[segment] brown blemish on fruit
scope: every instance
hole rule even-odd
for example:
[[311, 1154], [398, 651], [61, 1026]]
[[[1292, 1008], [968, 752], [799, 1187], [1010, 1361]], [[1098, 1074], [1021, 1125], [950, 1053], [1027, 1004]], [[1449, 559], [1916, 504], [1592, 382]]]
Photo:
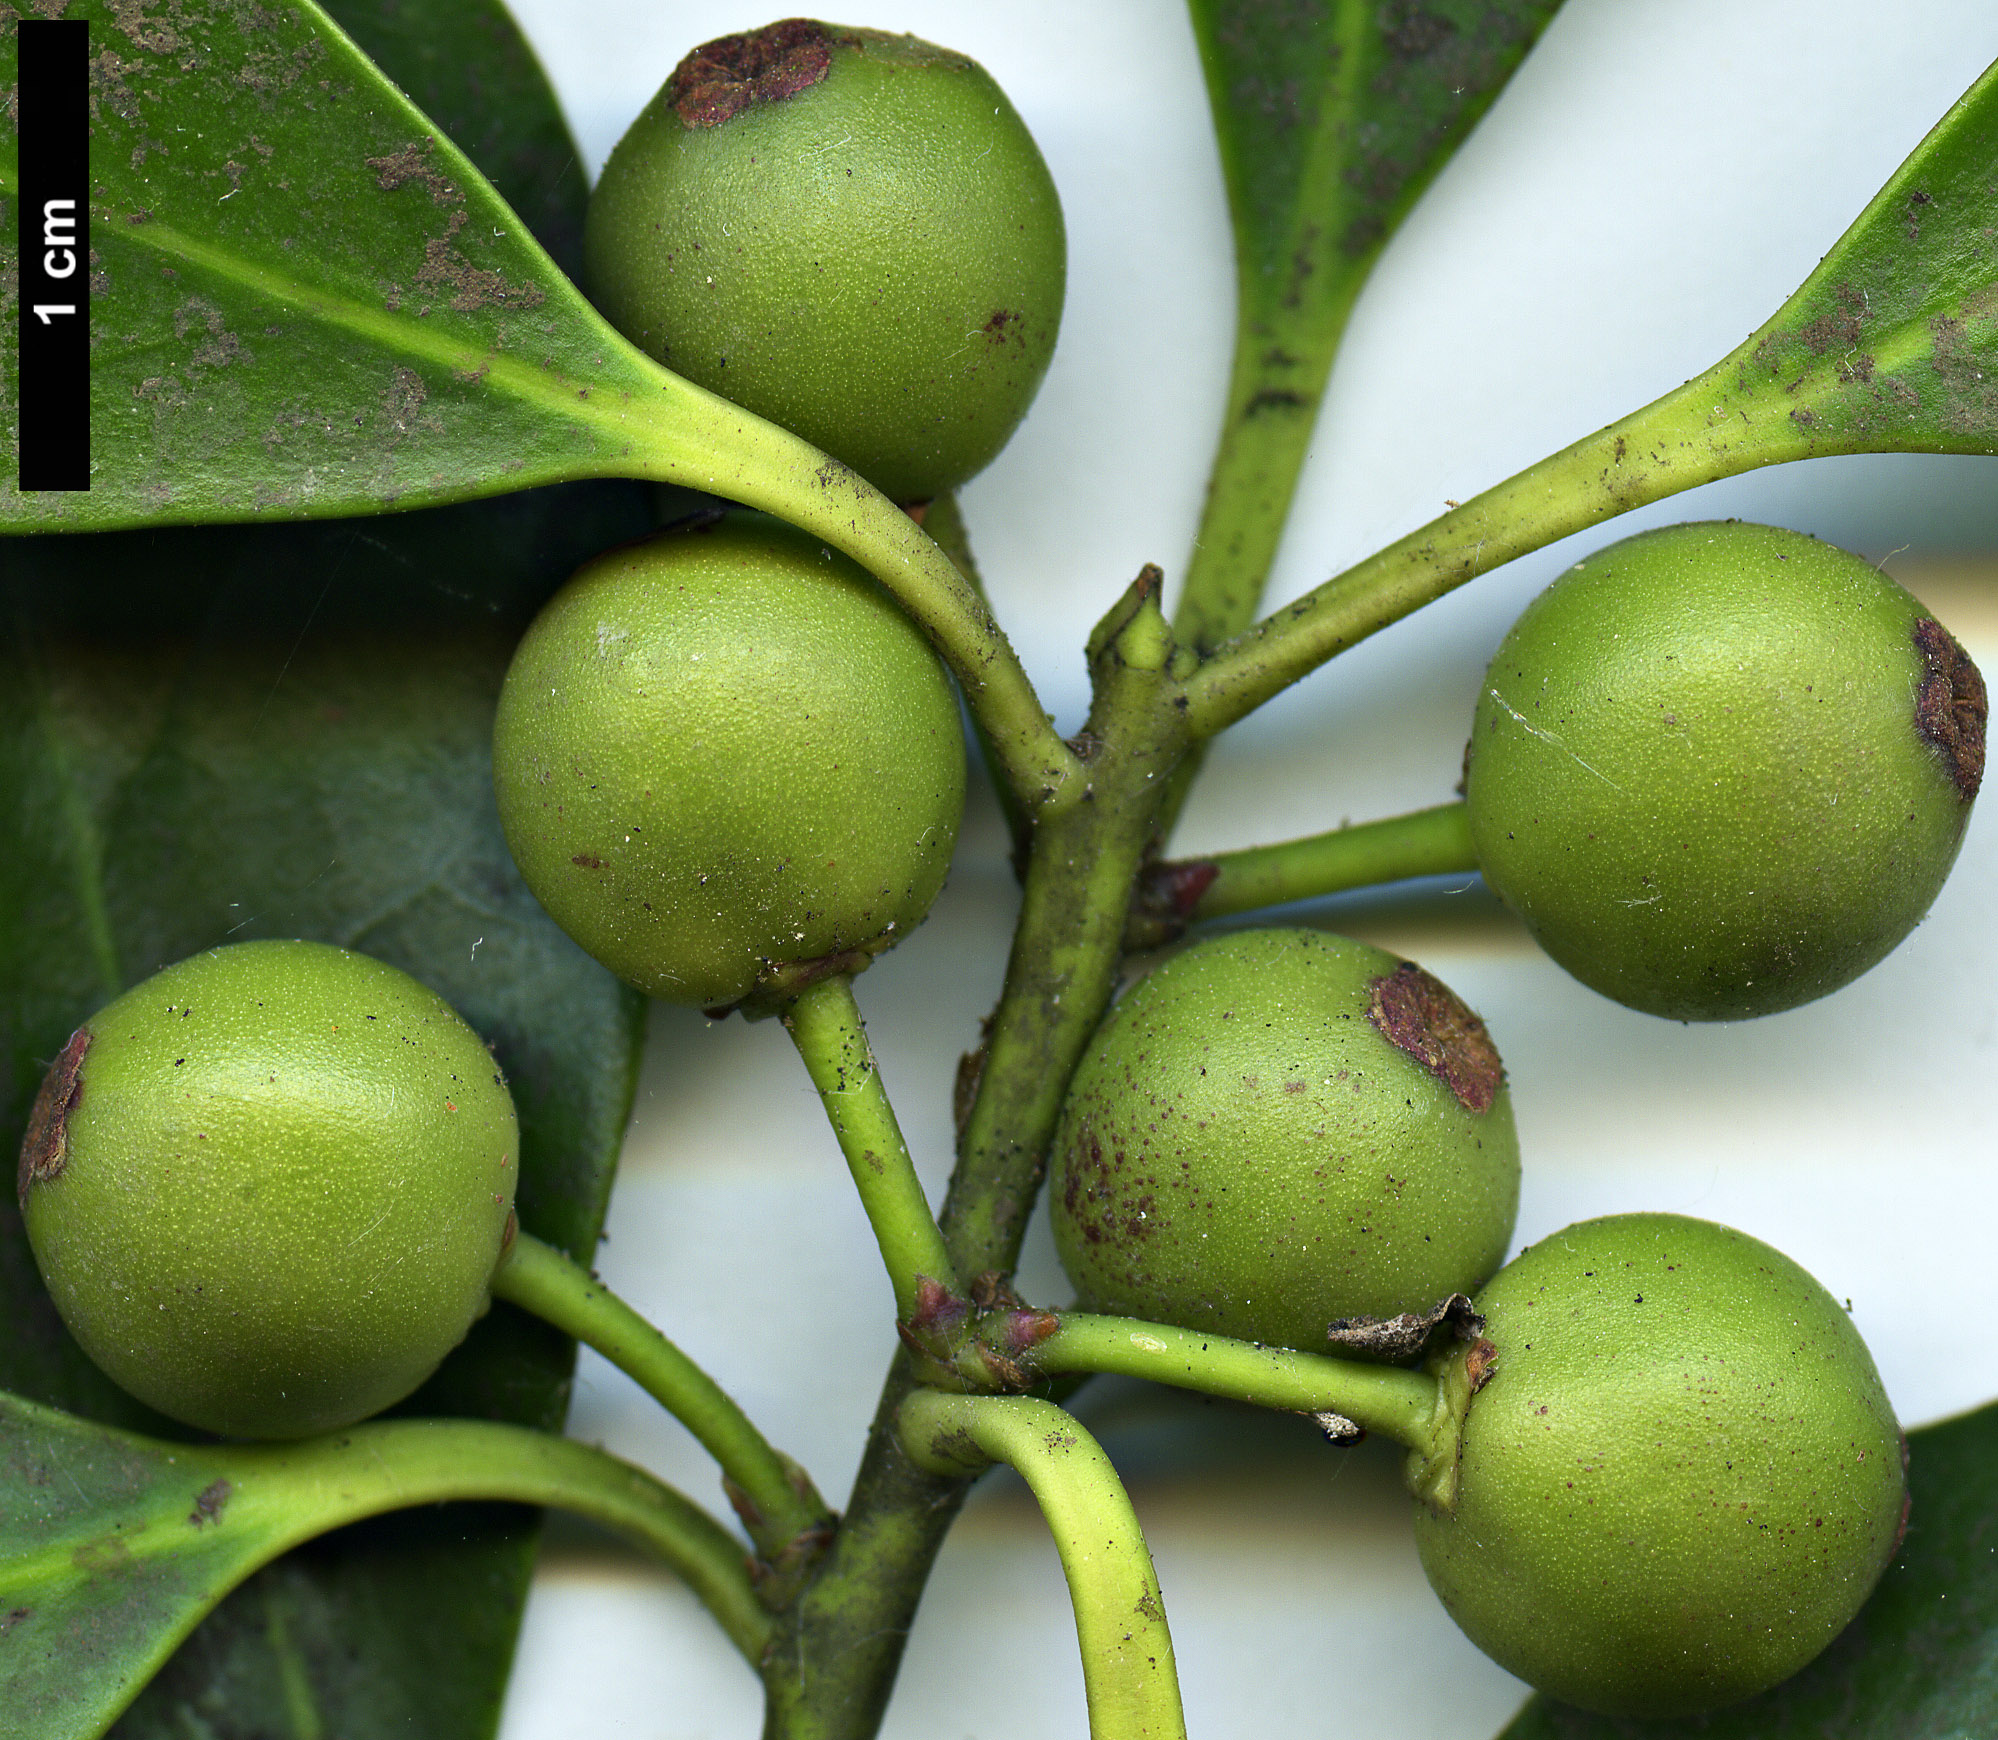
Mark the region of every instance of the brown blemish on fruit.
[[572, 865], [593, 870], [603, 868], [605, 861], [598, 857], [590, 854], [578, 854], [571, 857]]
[[1385, 1039], [1414, 1058], [1447, 1085], [1462, 1105], [1477, 1114], [1488, 1111], [1503, 1080], [1503, 1066], [1484, 1023], [1445, 985], [1414, 963], [1404, 961], [1391, 973], [1376, 978], [1370, 984], [1369, 1019]]
[[1470, 1393], [1474, 1395], [1489, 1381], [1497, 1362], [1498, 1352], [1491, 1340], [1479, 1337], [1465, 1356], [1465, 1374]]
[[746, 33], [717, 38], [691, 51], [676, 68], [665, 86], [664, 97], [689, 130], [717, 127], [751, 106], [785, 100], [822, 81], [829, 70], [834, 37], [820, 22], [792, 17]]
[[994, 312], [981, 328], [988, 342], [994, 344], [1002, 343], [1012, 330], [1017, 328], [1021, 317], [1017, 312], [1002, 309]]
[[82, 1066], [93, 1037], [87, 1027], [80, 1027], [73, 1033], [45, 1077], [30, 1112], [20, 1152], [17, 1191], [24, 1209], [31, 1185], [50, 1181], [61, 1175], [67, 1164], [69, 1122], [83, 1095]]
[[1916, 693], [1915, 716], [1918, 733], [1940, 754], [1963, 802], [1968, 803], [1977, 795], [1984, 767], [1988, 699], [1984, 680], [1967, 653], [1939, 622], [1925, 617], [1914, 624], [1913, 637], [1926, 665]]

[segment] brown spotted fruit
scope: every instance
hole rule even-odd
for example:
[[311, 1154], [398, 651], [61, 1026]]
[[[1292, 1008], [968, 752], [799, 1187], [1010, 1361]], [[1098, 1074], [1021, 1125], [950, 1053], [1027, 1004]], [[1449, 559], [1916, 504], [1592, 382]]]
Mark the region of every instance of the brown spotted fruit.
[[924, 501], [958, 485], [991, 461], [1026, 411], [1053, 356], [1065, 288], [1065, 234], [1056, 190], [1032, 138], [1002, 91], [975, 61], [918, 39], [795, 18], [707, 43], [687, 56], [613, 150], [589, 205], [585, 239], [586, 278], [599, 307], [624, 334], [677, 373], [805, 437], [900, 502]]
[[1482, 1283], [1501, 1263], [1517, 1209], [1520, 1169], [1513, 1115], [1498, 1055], [1481, 1020], [1421, 967], [1356, 941], [1303, 929], [1251, 929], [1200, 942], [1163, 963], [1128, 992], [1094, 1036], [1073, 1079], [1053, 1151], [1049, 1196], [1058, 1254], [1085, 1307], [1268, 1343], [1323, 1350], [1332, 1320], [1419, 1312]]
[[287, 1439], [336, 1429], [386, 1408], [422, 1383], [486, 1308], [490, 1280], [508, 1236], [520, 1152], [512, 1098], [482, 1041], [444, 1001], [408, 975], [363, 955], [311, 941], [255, 941], [209, 951], [166, 968], [109, 1003], [75, 1032], [43, 1083], [20, 1156], [19, 1191], [28, 1237], [58, 1312], [89, 1356], [123, 1388], [178, 1421], [231, 1436]]
[[656, 998], [703, 1007], [733, 1007], [752, 995], [777, 1002], [826, 972], [859, 970], [921, 921], [945, 879], [962, 810], [966, 775], [961, 715], [947, 675], [921, 634], [867, 573], [808, 534], [765, 516], [741, 512], [697, 521], [599, 557], [580, 569], [531, 624], [506, 674], [494, 729], [494, 779], [506, 840], [528, 886], [568, 935], [620, 977]]
[[1584, 1223], [1544, 1238], [1499, 1272], [1477, 1298], [1484, 1338], [1433, 1359], [1453, 1423], [1433, 1452], [1411, 1458], [1418, 1550], [1432, 1585], [1467, 1635], [1502, 1665], [1560, 1700], [1615, 1716], [1680, 1717], [1735, 1702], [1788, 1678], [1824, 1649], [1854, 1617], [1895, 1554], [1907, 1518], [1903, 1439], [1869, 1353], [1845, 1309], [1792, 1260], [1740, 1231], [1674, 1214], [1627, 1214]]
[[1738, 1019], [1788, 1009], [1837, 989], [1883, 958], [1927, 912], [1957, 855], [1983, 768], [1987, 693], [1964, 650], [1917, 600], [1862, 559], [1794, 531], [1727, 521], [1645, 531], [1588, 557], [1555, 581], [1522, 615], [1491, 660], [1466, 760], [1467, 816], [1483, 874], [1556, 961], [1592, 988], [1634, 1008], [1681, 1020]]

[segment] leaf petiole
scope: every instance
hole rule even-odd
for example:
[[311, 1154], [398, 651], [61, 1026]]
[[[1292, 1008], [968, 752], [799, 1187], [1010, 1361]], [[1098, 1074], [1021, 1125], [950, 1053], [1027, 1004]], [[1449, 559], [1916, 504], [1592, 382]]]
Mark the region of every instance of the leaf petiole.
[[837, 973], [809, 987], [787, 1006], [782, 1017], [823, 1103], [858, 1190], [893, 1285], [897, 1316], [906, 1322], [919, 1316], [926, 1279], [953, 1296], [963, 1292], [877, 1070], [848, 976]]
[[1335, 1415], [1419, 1453], [1430, 1454], [1439, 1426], [1439, 1383], [1428, 1373], [1272, 1347], [1133, 1319], [1063, 1312], [1059, 1328], [1025, 1354], [1022, 1362], [1043, 1373], [1116, 1373], [1285, 1411]]
[[1125, 937], [1132, 949], [1159, 947], [1201, 921], [1418, 877], [1479, 870], [1462, 800], [1414, 812], [1282, 843], [1196, 859], [1151, 864], [1142, 873]]
[[596, 1350], [637, 1382], [690, 1430], [721, 1466], [733, 1503], [761, 1554], [773, 1562], [798, 1543], [822, 1539], [834, 1519], [803, 1469], [771, 1446], [731, 1397], [662, 1333], [564, 1253], [524, 1232], [516, 1233], [492, 1278], [492, 1294], [529, 1312]]
[[1005, 1462], [1023, 1475], [1053, 1534], [1071, 1595], [1083, 1667], [1092, 1740], [1185, 1740], [1184, 1720], [1170, 1635], [1152, 1561], [1127, 1493], [1108, 1458], [1090, 1434], [1055, 1404], [1034, 1399], [961, 1396], [921, 1388], [904, 1399], [897, 1419], [901, 1441], [910, 1456], [930, 1472], [961, 1477], [992, 1461]]
[[0, 1700], [13, 1730], [52, 1740], [83, 1740], [102, 1733], [203, 1617], [251, 1574], [297, 1544], [349, 1523], [398, 1509], [456, 1500], [497, 1500], [562, 1508], [627, 1536], [658, 1555], [687, 1583], [752, 1666], [759, 1666], [773, 1623], [753, 1589], [739, 1540], [682, 1494], [603, 1451], [544, 1432], [483, 1421], [396, 1421], [365, 1424], [331, 1437], [297, 1443], [193, 1445], [152, 1440], [0, 1394], [0, 1440], [8, 1446], [9, 1505], [0, 1519], [0, 1587], [9, 1617], [0, 1637]]

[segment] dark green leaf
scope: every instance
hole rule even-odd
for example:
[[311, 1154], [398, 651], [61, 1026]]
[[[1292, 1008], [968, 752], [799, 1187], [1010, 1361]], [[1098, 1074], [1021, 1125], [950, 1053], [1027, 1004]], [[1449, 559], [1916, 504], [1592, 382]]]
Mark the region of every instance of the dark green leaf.
[[1178, 626], [1182, 639], [1208, 647], [1246, 627], [1256, 608], [1346, 317], [1383, 245], [1498, 93], [1557, 9], [1561, 0], [1190, 0], [1229, 197], [1235, 239], [1238, 293], [1236, 352], [1222, 441]]
[[[633, 1083], [641, 1009], [544, 917], [517, 878], [500, 835], [490, 790], [489, 735], [496, 688], [526, 612], [580, 560], [646, 527], [640, 504], [623, 486], [586, 485], [376, 522], [115, 534], [17, 544], [4, 586], [12, 631], [0, 656], [19, 706], [6, 719], [6, 792], [19, 846], [5, 867], [6, 1140], [15, 1142], [40, 1062], [108, 994], [167, 962], [231, 938], [297, 934], [345, 943], [391, 961], [436, 987], [493, 1043], [523, 1115], [522, 1222], [581, 1257], [592, 1250]], [[433, 1737], [490, 1731], [533, 1542], [517, 1515], [409, 1529], [398, 1522], [321, 1545], [312, 1570], [282, 1573], [305, 1635], [327, 1641], [312, 1678], [333, 1730], [354, 1737], [398, 1731], [415, 1716]], [[567, 1347], [549, 1331], [497, 1309], [407, 1408], [559, 1425], [566, 1401]], [[36, 1284], [9, 1192], [0, 1223], [16, 1335], [0, 1345], [0, 1375], [8, 1387], [107, 1419], [148, 1425], [75, 1351]], [[133, 1733], [176, 1733], [165, 1704], [202, 1702], [189, 1677], [280, 1678], [263, 1593], [252, 1592], [211, 1621], [201, 1646], [132, 1716]], [[355, 1632], [379, 1646], [357, 1658]]]
[[[235, 936], [308, 935], [346, 942], [392, 960], [439, 988], [496, 1045], [524, 1117], [521, 1210], [527, 1225], [582, 1257], [593, 1248], [634, 1072], [641, 1008], [548, 923], [515, 877], [492, 810], [487, 760], [492, 700], [514, 638], [542, 597], [585, 557], [649, 528], [640, 486], [597, 483], [367, 522], [117, 534], [11, 543], [0, 589], [0, 670], [14, 700], [0, 725], [0, 1138], [10, 1153], [41, 1065], [89, 1010], [162, 963]], [[447, 1740], [490, 1733], [509, 1662], [535, 1536], [527, 1513], [492, 1506], [362, 1524], [285, 1559], [211, 1618], [125, 1720], [121, 1734], [181, 1738], [190, 1711], [220, 1740], [287, 1731], [301, 1696], [343, 1737], [417, 1732]], [[500, 177], [561, 234], [575, 234], [582, 192], [555, 102], [511, 25], [489, 0], [357, 0], [342, 10], [404, 79], [453, 104], [438, 119], [461, 136], [505, 135]], [[9, 1191], [0, 1200], [0, 1292], [15, 1332], [0, 1340], [0, 1384], [99, 1418], [179, 1436], [104, 1381], [68, 1338], [39, 1287]], [[502, 1307], [408, 1407], [554, 1425], [563, 1416], [570, 1351], [558, 1336]]]
[[[91, 24], [93, 52], [91, 267], [93, 485], [87, 493], [19, 494], [10, 463], [0, 479], [0, 522], [18, 529], [104, 529], [138, 524], [333, 515], [439, 503], [557, 480], [643, 471], [663, 454], [687, 452], [707, 399], [624, 343], [595, 313], [441, 126], [416, 109], [309, 0], [279, 7], [238, 0], [185, 0], [165, 12], [94, 0], [66, 12]], [[472, 149], [507, 141], [497, 171], [546, 222], [567, 207], [551, 238], [573, 251], [577, 185], [551, 108], [523, 133], [506, 107], [487, 114], [482, 38], [514, 37], [498, 95], [536, 83], [531, 59], [493, 6], [423, 8], [346, 7], [375, 47], [407, 56], [406, 82], [440, 103], [470, 103], [456, 131]], [[11, 278], [0, 296], [0, 340], [14, 374], [15, 296]], [[17, 79], [12, 12], [0, 24], [0, 89]], [[12, 150], [0, 162], [0, 192], [16, 192]], [[450, 21], [443, 41], [428, 32], [429, 20]]]
[[1591, 1716], [1536, 1696], [1505, 1731], [1502, 1740], [1877, 1740], [1957, 1740], [1998, 1732], [1998, 1455], [1998, 1406], [1911, 1434], [1911, 1523], [1900, 1555], [1854, 1623], [1802, 1674], [1758, 1698], [1703, 1718], [1668, 1722], [1620, 1720]]
[[1222, 729], [1325, 660], [1480, 574], [1587, 527], [1684, 490], [1765, 466], [1831, 454], [1898, 451], [1998, 454], [1998, 65], [1994, 65], [1942, 119], [1776, 315], [1734, 352], [1684, 385], [1508, 479], [1323, 584], [1240, 637], [1190, 679], [1188, 721], [1198, 736]]
[[1775, 318], [1736, 356], [1741, 374], [1735, 392], [1761, 414], [1793, 425], [1796, 456], [1871, 451], [1998, 453], [1998, 66], [1992, 67], [1937, 125]]
[[324, 9], [374, 63], [470, 158], [565, 274], [580, 276], [582, 222], [588, 190], [579, 156], [534, 53], [499, 0], [324, 0]]
[[[218, 1600], [287, 1548], [358, 1518], [475, 1495], [573, 1509], [650, 1547], [683, 1576], [752, 1660], [767, 1637], [768, 1617], [753, 1596], [738, 1540], [678, 1493], [599, 1450], [520, 1426], [440, 1420], [368, 1424], [297, 1445], [191, 1445], [133, 1436], [0, 1393], [0, 1700], [10, 1735], [29, 1740], [95, 1740], [174, 1647]], [[294, 1564], [292, 1575], [263, 1578], [250, 1602], [274, 1665], [272, 1685], [213, 1675], [199, 1700], [179, 1708], [169, 1731], [177, 1737], [229, 1734], [354, 1737], [376, 1732], [440, 1735], [419, 1712], [391, 1718], [321, 1707], [314, 1672], [328, 1650], [352, 1639], [325, 1634], [309, 1598], [316, 1593]], [[443, 1676], [455, 1679], [449, 1628], [433, 1643]], [[477, 1601], [480, 1591], [470, 1582], [455, 1592]]]

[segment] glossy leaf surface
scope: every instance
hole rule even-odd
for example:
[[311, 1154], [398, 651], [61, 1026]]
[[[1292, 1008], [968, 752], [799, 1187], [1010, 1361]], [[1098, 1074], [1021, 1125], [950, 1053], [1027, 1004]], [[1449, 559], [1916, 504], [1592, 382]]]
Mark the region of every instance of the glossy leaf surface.
[[[752, 1654], [768, 1622], [749, 1589], [737, 1541], [673, 1490], [595, 1448], [523, 1427], [441, 1420], [364, 1424], [325, 1438], [280, 1445], [189, 1445], [136, 1436], [0, 1394], [0, 1700], [12, 1733], [47, 1740], [94, 1740], [202, 1615], [259, 1566], [310, 1536], [358, 1518], [479, 1494], [571, 1508], [652, 1548], [689, 1579], [738, 1643]], [[201, 1705], [184, 1708], [173, 1732], [206, 1736], [223, 1731], [352, 1735], [363, 1731], [344, 1716], [329, 1724], [315, 1705], [306, 1675], [313, 1639], [296, 1628], [280, 1585], [265, 1583], [259, 1611], [283, 1664], [283, 1698], [269, 1715], [252, 1715], [239, 1687], [214, 1687]]]
[[1423, 6], [1350, 0], [1309, 7], [1263, 0], [1191, 0], [1191, 15], [1204, 68], [1234, 229], [1238, 304], [1233, 377], [1209, 502], [1178, 627], [1183, 638], [1208, 646], [1246, 626], [1261, 593], [1345, 321], [1382, 247], [1496, 96], [1560, 5], [1560, 0], [1442, 0]]
[[[491, 712], [512, 642], [532, 606], [582, 558], [645, 527], [639, 504], [620, 486], [587, 485], [383, 521], [114, 534], [17, 546], [4, 587], [13, 631], [0, 655], [10, 689], [29, 703], [7, 719], [4, 788], [21, 849], [7, 864], [8, 1140], [15, 1142], [40, 1063], [113, 990], [199, 948], [257, 935], [304, 935], [354, 946], [408, 970], [446, 995], [495, 1049], [523, 1116], [522, 1223], [583, 1258], [593, 1249], [634, 1077], [641, 1008], [545, 918], [514, 874], [493, 809], [488, 765]], [[484, 1733], [496, 1710], [533, 1543], [523, 1517], [398, 1521], [324, 1543], [270, 1575], [293, 1611], [291, 1646], [343, 1734], [391, 1733], [420, 1713], [426, 1734]], [[565, 1410], [568, 1348], [557, 1336], [498, 1308], [403, 1411], [464, 1413], [557, 1426]], [[0, 1352], [6, 1387], [98, 1416], [153, 1428], [77, 1352], [40, 1291], [9, 1192], [0, 1212], [14, 1335]], [[168, 1705], [198, 1706], [214, 1680], [279, 1682], [266, 1590], [222, 1612], [128, 1721], [177, 1733]], [[248, 1709], [222, 1735], [260, 1731]]]
[[1948, 1740], [1991, 1733], [1998, 1724], [1998, 1553], [1998, 1405], [1910, 1434], [1910, 1526], [1901, 1552], [1866, 1607], [1824, 1654], [1798, 1676], [1760, 1697], [1701, 1718], [1663, 1722], [1594, 1717], [1536, 1696], [1505, 1731], [1502, 1740], [1826, 1740]]
[[[94, 58], [90, 229], [93, 483], [89, 492], [19, 494], [11, 464], [0, 482], [0, 523], [16, 529], [95, 529], [137, 524], [361, 513], [445, 502], [549, 481], [630, 472], [632, 402], [672, 424], [665, 406], [706, 401], [612, 333], [443, 128], [414, 106], [316, 6], [189, 0], [161, 14], [99, 0], [66, 11], [90, 23]], [[466, 104], [459, 131], [544, 223], [566, 208], [552, 239], [573, 255], [580, 184], [554, 147], [549, 108], [523, 129], [507, 85], [537, 75], [517, 35], [493, 5], [399, 9], [386, 5], [345, 8], [376, 48], [409, 57], [411, 82], [432, 100]], [[0, 88], [16, 80], [16, 34], [0, 29]], [[0, 305], [0, 340], [13, 352], [16, 320], [11, 281]], [[505, 39], [494, 103], [472, 70], [494, 64], [493, 42]], [[675, 446], [664, 424], [646, 422], [650, 451]], [[457, 46], [443, 51], [425, 18], [446, 19]], [[0, 163], [0, 194], [16, 191], [12, 149]]]
[[[120, 988], [168, 961], [237, 936], [305, 935], [343, 942], [394, 961], [446, 995], [496, 1048], [523, 1116], [522, 1218], [543, 1236], [585, 1257], [593, 1247], [635, 1071], [641, 1007], [545, 920], [514, 874], [493, 813], [488, 763], [491, 707], [513, 640], [540, 600], [588, 555], [649, 528], [649, 505], [639, 485], [589, 484], [373, 521], [114, 534], [10, 543], [0, 582], [0, 664], [12, 703], [0, 720], [0, 1049], [0, 1134], [10, 1154], [41, 1068], [76, 1023]], [[528, 1512], [470, 1507], [362, 1525], [285, 1558], [209, 1619], [120, 1727], [126, 1735], [182, 1736], [191, 1712], [220, 1740], [288, 1730], [301, 1708], [343, 1736], [420, 1731], [447, 1740], [490, 1732], [508, 1667], [535, 1536]], [[346, 8], [351, 23], [420, 80], [442, 65], [443, 125], [513, 143], [495, 163], [507, 189], [573, 239], [583, 192], [554, 99], [510, 22], [490, 0], [371, 0]], [[0, 1202], [0, 1291], [15, 1332], [0, 1341], [0, 1386], [107, 1420], [181, 1436], [110, 1386], [80, 1354], [46, 1303], [8, 1191]], [[570, 1354], [561, 1339], [501, 1308], [407, 1407], [555, 1425], [562, 1419]]]
[[1471, 579], [1577, 531], [1698, 485], [1771, 465], [1835, 453], [1902, 451], [1998, 455], [1998, 111], [1998, 66], [1992, 67], [1938, 123], [1784, 306], [1739, 348], [1684, 385], [1515, 475], [1328, 581], [1245, 633], [1190, 680], [1189, 718], [1198, 736], [1222, 729], [1325, 660]]

